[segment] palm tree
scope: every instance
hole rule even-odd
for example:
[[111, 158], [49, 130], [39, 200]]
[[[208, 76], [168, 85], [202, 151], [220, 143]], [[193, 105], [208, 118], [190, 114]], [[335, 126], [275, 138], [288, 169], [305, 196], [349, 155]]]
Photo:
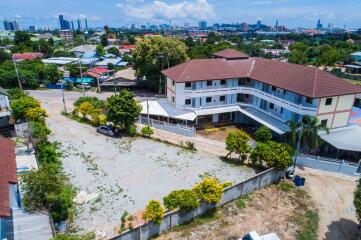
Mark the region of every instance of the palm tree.
[[297, 122], [293, 121], [287, 121], [288, 127], [289, 125], [290, 130], [286, 135], [287, 139], [289, 143], [292, 147], [296, 148], [297, 139], [298, 135], [298, 130], [300, 126]]
[[306, 116], [305, 116], [302, 121], [303, 125], [303, 131], [301, 141], [303, 146], [306, 146], [309, 151], [313, 149], [317, 148], [320, 146], [321, 140], [319, 136], [318, 137], [318, 133], [320, 130], [324, 130], [328, 133], [329, 131], [327, 127], [320, 124], [318, 119], [316, 117]]

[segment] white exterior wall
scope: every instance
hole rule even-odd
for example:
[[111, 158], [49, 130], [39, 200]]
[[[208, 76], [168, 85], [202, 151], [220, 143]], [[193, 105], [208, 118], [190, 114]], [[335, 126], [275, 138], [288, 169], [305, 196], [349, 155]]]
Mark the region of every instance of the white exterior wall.
[[351, 109], [354, 103], [355, 99], [355, 95], [345, 95], [343, 96], [339, 96], [338, 102], [337, 104], [336, 111], [340, 111], [349, 110]]
[[332, 124], [333, 116], [335, 115], [331, 114], [326, 114], [328, 115], [321, 115], [317, 117], [317, 119], [318, 117], [320, 124], [322, 120], [327, 120], [327, 128], [332, 128]]
[[336, 113], [334, 116], [333, 122], [332, 124], [332, 128], [343, 127], [343, 126], [347, 126], [350, 115], [350, 112], [344, 112], [342, 113]]
[[320, 100], [319, 109], [318, 107], [318, 112], [319, 114], [326, 113], [333, 112], [335, 111], [338, 97], [337, 96], [335, 97], [328, 97], [331, 98], [332, 98], [332, 102], [331, 105], [326, 105], [326, 100], [327, 98], [321, 98]]

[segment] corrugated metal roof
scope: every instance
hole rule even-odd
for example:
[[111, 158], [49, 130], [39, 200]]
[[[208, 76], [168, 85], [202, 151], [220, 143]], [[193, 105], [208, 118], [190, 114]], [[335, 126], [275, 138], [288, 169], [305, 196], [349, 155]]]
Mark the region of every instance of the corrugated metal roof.
[[228, 61], [224, 59], [203, 59], [193, 60], [183, 63], [162, 71], [163, 74], [177, 82], [190, 82], [204, 80], [213, 80], [239, 78], [248, 77], [255, 80], [312, 98], [343, 95], [350, 94], [361, 93], [361, 88], [350, 83], [330, 73], [311, 67], [300, 65], [280, 62], [268, 59], [258, 58], [251, 58], [243, 60], [236, 60]]

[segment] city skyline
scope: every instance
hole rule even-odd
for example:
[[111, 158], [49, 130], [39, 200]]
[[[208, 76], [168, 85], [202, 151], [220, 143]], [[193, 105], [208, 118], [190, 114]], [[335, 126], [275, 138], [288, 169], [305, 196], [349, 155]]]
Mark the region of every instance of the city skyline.
[[[252, 24], [259, 20], [268, 25], [275, 25], [276, 21], [291, 28], [302, 27], [314, 29], [319, 18], [325, 27], [330, 23], [336, 27], [361, 28], [361, 14], [356, 10], [361, 8], [361, 1], [347, 0], [348, 4], [333, 0], [328, 1], [322, 0], [316, 2], [309, 0], [300, 1], [296, 0], [255, 0], [250, 2], [243, 0], [236, 1], [232, 0], [219, 1], [211, 0], [188, 0], [184, 1], [166, 0], [110, 0], [106, 3], [94, 1], [75, 0], [49, 3], [44, 0], [33, 0], [30, 7], [26, 0], [16, 1], [8, 1], [0, 0], [1, 4], [0, 15], [0, 20], [19, 20], [23, 29], [31, 24], [39, 27], [46, 26], [59, 27], [58, 15], [62, 14], [68, 21], [77, 21], [77, 19], [88, 19], [88, 24], [92, 27], [100, 27], [106, 24], [112, 27], [118, 27], [133, 24], [154, 24], [169, 23], [170, 19], [174, 25], [183, 26], [185, 22], [197, 27], [199, 21], [206, 20], [210, 26], [215, 23], [236, 23], [246, 22]], [[29, 6], [32, 10], [29, 16]]]

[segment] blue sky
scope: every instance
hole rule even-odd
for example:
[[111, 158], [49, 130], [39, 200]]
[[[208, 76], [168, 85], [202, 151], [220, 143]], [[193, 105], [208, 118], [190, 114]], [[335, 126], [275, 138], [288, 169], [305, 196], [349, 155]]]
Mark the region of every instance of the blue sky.
[[273, 25], [278, 18], [279, 24], [291, 27], [315, 27], [318, 18], [325, 25], [331, 23], [336, 27], [346, 26], [352, 28], [361, 27], [361, 0], [245, 0], [128, 0], [6, 0], [0, 0], [0, 20], [18, 18], [22, 27], [33, 25], [40, 27], [46, 26], [57, 26], [57, 18], [58, 14], [64, 14], [68, 20], [87, 17], [90, 26], [95, 27], [107, 24], [111, 26], [120, 26], [133, 23], [140, 24], [151, 24], [168, 23], [171, 18], [173, 23], [180, 25], [184, 23], [196, 24], [200, 19], [206, 19], [210, 24], [226, 22], [233, 23], [240, 22], [255, 23], [258, 19], [267, 24]]

